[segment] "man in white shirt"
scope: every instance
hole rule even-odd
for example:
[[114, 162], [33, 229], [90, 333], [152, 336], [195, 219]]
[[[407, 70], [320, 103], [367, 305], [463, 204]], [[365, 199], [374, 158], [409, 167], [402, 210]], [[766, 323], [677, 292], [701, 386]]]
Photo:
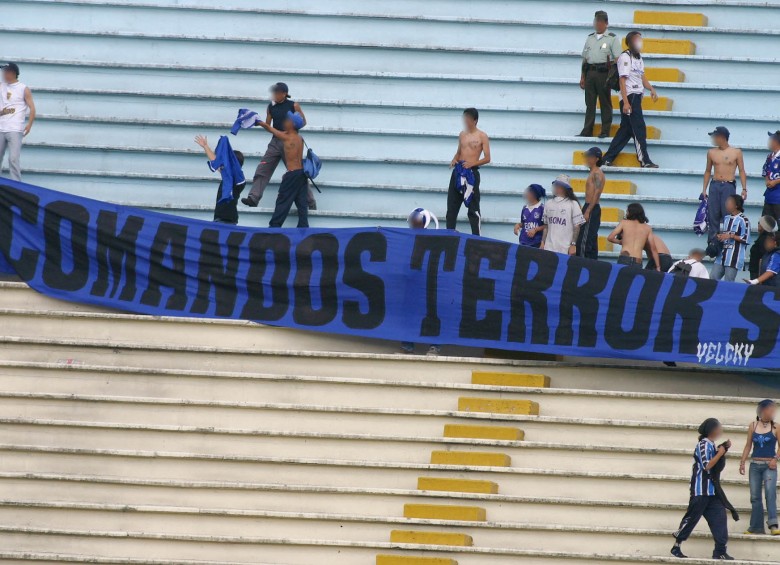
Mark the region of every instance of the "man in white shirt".
[[645, 89], [649, 90], [653, 101], [659, 99], [655, 89], [645, 76], [644, 61], [641, 54], [643, 45], [641, 32], [633, 31], [626, 35], [627, 50], [618, 57], [617, 64], [620, 86], [621, 124], [609, 148], [604, 156], [604, 166], [611, 166], [613, 161], [632, 138], [634, 139], [635, 147], [638, 160], [643, 168], [659, 168], [650, 158], [647, 147], [647, 136], [645, 120], [643, 116], [642, 101]]
[[18, 80], [19, 74], [19, 67], [14, 63], [8, 63], [2, 67], [2, 82], [0, 86], [0, 171], [7, 148], [9, 153], [9, 164], [10, 178], [17, 181], [21, 181], [21, 150], [23, 137], [29, 134], [35, 119], [36, 113], [33, 98], [29, 88]]
[[701, 249], [694, 249], [690, 251], [688, 258], [677, 262], [670, 268], [668, 272], [673, 274], [677, 274], [694, 278], [709, 279], [710, 277], [709, 273], [702, 262], [705, 256], [705, 251]]
[[543, 222], [544, 227], [541, 248], [563, 254], [576, 255], [576, 247], [580, 229], [585, 222], [583, 214], [575, 195], [568, 175], [560, 174], [552, 184], [554, 197], [545, 203]]

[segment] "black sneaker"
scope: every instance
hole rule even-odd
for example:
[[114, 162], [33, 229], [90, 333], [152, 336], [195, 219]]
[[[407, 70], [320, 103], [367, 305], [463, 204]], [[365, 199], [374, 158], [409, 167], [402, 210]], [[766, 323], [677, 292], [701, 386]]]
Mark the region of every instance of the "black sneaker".
[[610, 132], [601, 132], [598, 136], [598, 138], [603, 139], [610, 137], [612, 136], [608, 133]]
[[658, 165], [652, 162], [648, 162], [644, 164], [643, 163], [642, 168], [646, 168], [657, 169], [660, 167]]
[[249, 207], [258, 207], [258, 202], [254, 201], [251, 197], [246, 197], [241, 199], [241, 202], [245, 205]]
[[611, 161], [605, 161], [602, 163], [602, 167], [612, 167], [613, 165]]
[[713, 555], [713, 559], [720, 560], [735, 560], [734, 558], [726, 553], [719, 555]]
[[593, 137], [592, 131], [591, 133], [587, 133], [583, 131], [576, 135], [576, 137]]
[[687, 558], [687, 556], [682, 552], [680, 547], [678, 546], [673, 546], [673, 547], [670, 552], [673, 557], [682, 558]]

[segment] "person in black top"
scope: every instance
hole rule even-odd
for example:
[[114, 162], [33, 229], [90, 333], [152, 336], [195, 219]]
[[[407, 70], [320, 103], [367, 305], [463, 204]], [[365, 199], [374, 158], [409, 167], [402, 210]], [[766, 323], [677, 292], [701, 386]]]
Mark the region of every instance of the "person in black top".
[[[236, 225], [238, 222], [238, 217], [237, 204], [241, 194], [246, 185], [245, 181], [239, 184], [234, 185], [232, 193], [232, 199], [221, 201], [223, 182], [220, 181], [216, 197], [216, 203], [214, 211], [214, 222]], [[206, 137], [199, 135], [195, 137], [195, 142], [204, 149], [205, 153], [210, 162], [216, 160], [216, 154], [209, 145]], [[243, 154], [235, 149], [234, 153], [239, 162], [243, 167], [244, 159]]]
[[[252, 207], [257, 207], [271, 178], [280, 162], [285, 162], [283, 143], [276, 137], [272, 137], [265, 153], [255, 171], [251, 189], [247, 197], [241, 200], [243, 204]], [[280, 82], [271, 86], [272, 102], [268, 105], [266, 122], [279, 131], [283, 131], [288, 112], [299, 114], [304, 119], [304, 127], [306, 123], [306, 118], [299, 104], [291, 99], [287, 84]], [[309, 209], [316, 210], [316, 201], [310, 186], [308, 192], [308, 201]]]

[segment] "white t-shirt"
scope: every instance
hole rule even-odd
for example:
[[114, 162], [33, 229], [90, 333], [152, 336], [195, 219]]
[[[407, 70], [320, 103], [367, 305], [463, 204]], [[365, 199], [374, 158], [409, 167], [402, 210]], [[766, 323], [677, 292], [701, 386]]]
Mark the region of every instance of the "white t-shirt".
[[26, 85], [18, 81], [12, 84], [8, 84], [4, 83], [0, 84], [0, 111], [4, 112], [0, 117], [0, 132], [6, 133], [13, 132], [23, 132], [25, 128], [26, 117], [28, 112], [28, 107], [24, 97], [26, 89]]
[[673, 272], [676, 265], [680, 263], [685, 263], [691, 265], [691, 271], [688, 277], [696, 278], [709, 279], [710, 277], [709, 273], [706, 267], [700, 262], [694, 259], [686, 259], [674, 263], [674, 265], [670, 268], [669, 273]]
[[636, 58], [627, 52], [623, 52], [617, 59], [617, 65], [619, 76], [626, 78], [626, 94], [644, 94], [643, 78], [645, 70], [643, 58]]
[[564, 198], [556, 197], [545, 202], [544, 221], [547, 227], [547, 234], [545, 242], [545, 249], [551, 251], [567, 254], [573, 238], [575, 227], [586, 223], [578, 202]]

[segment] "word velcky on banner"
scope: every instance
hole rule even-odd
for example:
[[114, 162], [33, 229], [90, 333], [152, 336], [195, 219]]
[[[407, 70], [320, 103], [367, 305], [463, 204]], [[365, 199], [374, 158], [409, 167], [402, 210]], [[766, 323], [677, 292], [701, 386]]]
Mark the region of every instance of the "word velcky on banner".
[[780, 369], [780, 289], [679, 277], [558, 254], [449, 231], [419, 231], [404, 229], [253, 229], [199, 221], [109, 204], [10, 181], [0, 184], [0, 269], [13, 270], [35, 290], [58, 298], [145, 314], [242, 319], [295, 328], [403, 341], [483, 347], [557, 354], [688, 362], [715, 365]]

